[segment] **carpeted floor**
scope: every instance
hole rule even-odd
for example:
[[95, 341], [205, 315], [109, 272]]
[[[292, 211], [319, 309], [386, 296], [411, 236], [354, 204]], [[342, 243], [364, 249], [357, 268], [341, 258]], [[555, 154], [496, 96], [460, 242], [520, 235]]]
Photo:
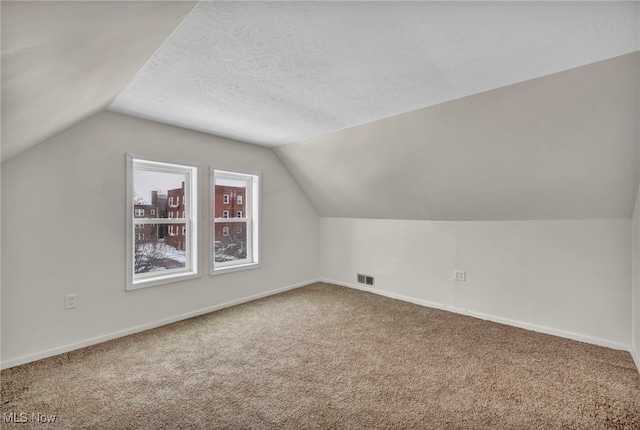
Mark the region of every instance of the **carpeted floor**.
[[[628, 353], [510, 327], [327, 284], [313, 285], [48, 359], [2, 371], [2, 428], [171, 429], [175, 428], [244, 429], [640, 429], [640, 376]], [[54, 424], [38, 424], [34, 414], [56, 415]], [[27, 416], [26, 424], [6, 423], [12, 420]]]

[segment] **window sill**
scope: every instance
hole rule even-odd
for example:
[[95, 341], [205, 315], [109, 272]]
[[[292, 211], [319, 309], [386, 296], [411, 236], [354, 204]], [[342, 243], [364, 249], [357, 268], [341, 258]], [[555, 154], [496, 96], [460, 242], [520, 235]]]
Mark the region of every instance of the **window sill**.
[[230, 266], [214, 269], [210, 271], [210, 276], [219, 275], [227, 273], [240, 271], [254, 269], [261, 267], [261, 263], [248, 263], [245, 264]]
[[179, 273], [158, 277], [142, 280], [137, 280], [132, 283], [128, 283], [126, 290], [129, 291], [136, 290], [159, 285], [177, 282], [181, 281], [200, 277], [200, 273], [188, 272]]

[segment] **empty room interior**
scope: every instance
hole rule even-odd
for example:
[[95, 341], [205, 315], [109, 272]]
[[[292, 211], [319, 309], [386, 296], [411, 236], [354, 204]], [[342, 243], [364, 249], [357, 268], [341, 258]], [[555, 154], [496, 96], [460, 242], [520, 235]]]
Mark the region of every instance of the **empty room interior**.
[[374, 2], [2, 1], [1, 6], [1, 372], [3, 428], [201, 428], [640, 429], [640, 2]]

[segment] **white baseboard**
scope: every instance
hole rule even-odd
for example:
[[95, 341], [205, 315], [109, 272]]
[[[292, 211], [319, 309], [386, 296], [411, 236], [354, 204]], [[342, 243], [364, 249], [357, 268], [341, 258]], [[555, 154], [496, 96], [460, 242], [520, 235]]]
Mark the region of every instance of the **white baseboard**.
[[640, 374], [640, 354], [637, 349], [636, 350], [633, 346], [629, 348], [629, 352], [630, 352], [633, 359], [635, 363], [637, 369]]
[[[614, 349], [619, 350], [629, 351], [629, 346], [624, 344], [571, 332], [510, 319], [468, 310], [438, 303], [432, 302], [381, 290], [374, 288], [327, 279], [322, 279], [319, 281], [323, 282], [360, 290], [411, 303], [473, 317], [485, 320], [547, 334]], [[640, 370], [637, 352], [633, 359]]]
[[1, 363], [0, 368], [5, 369], [61, 354], [107, 341], [155, 328], [216, 311], [222, 309], [266, 297], [312, 284], [320, 280], [311, 280], [258, 294], [190, 312], [182, 314], [145, 324], [96, 337], [82, 341], [55, 348], [5, 361]]

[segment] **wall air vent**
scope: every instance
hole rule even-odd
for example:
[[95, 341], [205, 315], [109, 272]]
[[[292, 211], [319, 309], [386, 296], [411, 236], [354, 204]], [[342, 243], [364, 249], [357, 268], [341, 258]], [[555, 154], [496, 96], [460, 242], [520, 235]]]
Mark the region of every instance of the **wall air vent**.
[[369, 275], [359, 274], [357, 274], [357, 283], [373, 287], [374, 285], [374, 277]]

